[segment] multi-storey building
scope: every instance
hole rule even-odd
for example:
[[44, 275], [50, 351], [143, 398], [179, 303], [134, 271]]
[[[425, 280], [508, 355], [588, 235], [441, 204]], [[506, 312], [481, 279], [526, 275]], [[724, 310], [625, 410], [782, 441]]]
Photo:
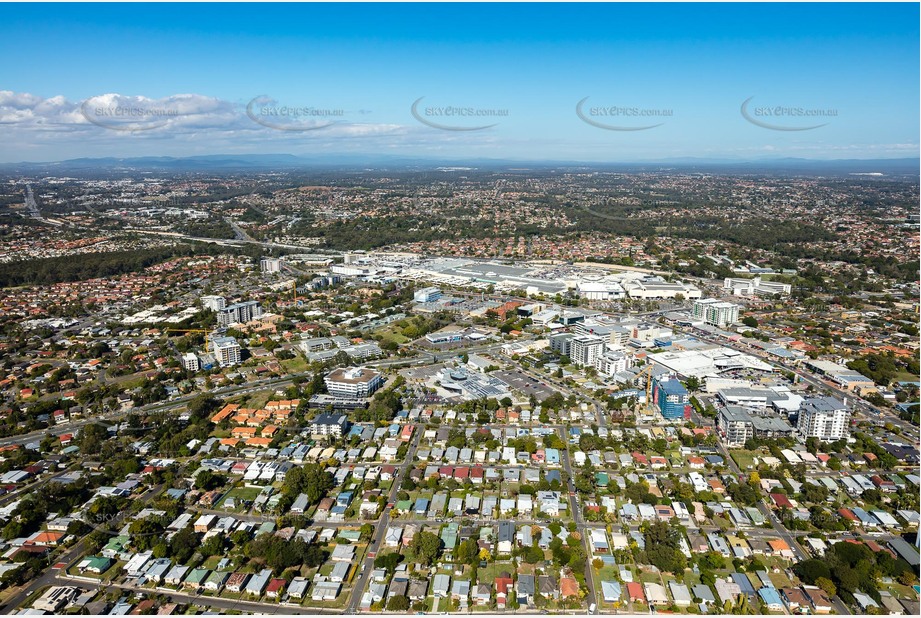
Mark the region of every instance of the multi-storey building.
[[752, 279], [740, 278], [728, 278], [724, 279], [724, 289], [730, 291], [733, 295], [742, 296], [754, 296], [752, 295], [767, 296], [779, 295], [783, 296], [790, 295], [792, 291], [792, 285], [788, 284], [762, 280], [760, 276]]
[[227, 326], [234, 323], [244, 323], [260, 317], [263, 312], [260, 304], [256, 301], [246, 301], [227, 306], [219, 311], [217, 315], [219, 326]]
[[670, 420], [690, 418], [690, 397], [688, 391], [679, 380], [665, 376], [655, 380], [653, 392], [654, 405], [657, 405], [663, 417]]
[[217, 312], [225, 308], [226, 306], [226, 302], [225, 297], [213, 295], [207, 295], [200, 298], [202, 305], [205, 309]]
[[610, 376], [628, 370], [632, 365], [632, 361], [624, 352], [615, 350], [608, 350], [597, 357], [594, 365], [600, 374]]
[[693, 307], [693, 317], [702, 320], [706, 323], [720, 328], [725, 327], [738, 321], [739, 310], [739, 306], [732, 303], [717, 300], [712, 298], [695, 300]]
[[847, 437], [850, 412], [847, 407], [846, 403], [832, 397], [818, 397], [807, 399], [800, 408], [797, 423], [797, 430], [802, 438], [814, 437], [824, 441], [832, 441]]
[[736, 406], [726, 406], [721, 409], [717, 418], [717, 427], [724, 443], [728, 446], [741, 446], [754, 436], [754, 425], [750, 414], [743, 409]]
[[427, 287], [415, 291], [413, 298], [414, 302], [419, 303], [425, 303], [432, 302], [441, 298], [442, 294], [441, 290], [436, 287]]
[[283, 262], [280, 258], [263, 257], [260, 261], [260, 270], [264, 273], [275, 273], [280, 272]]
[[182, 355], [182, 363], [184, 368], [189, 371], [196, 372], [200, 370], [200, 362], [198, 356], [191, 352]]
[[571, 341], [570, 348], [570, 357], [573, 363], [579, 366], [594, 366], [597, 358], [605, 351], [605, 344], [604, 340], [598, 337], [589, 335], [575, 336]]
[[342, 436], [349, 427], [349, 422], [346, 415], [342, 414], [328, 414], [324, 413], [319, 415], [310, 422], [310, 433], [313, 435], [325, 435]]
[[241, 348], [237, 341], [234, 337], [217, 337], [211, 340], [212, 350], [215, 358], [220, 366], [227, 366], [239, 364], [241, 360]]
[[374, 393], [383, 383], [383, 376], [379, 373], [368, 368], [354, 367], [336, 369], [328, 374], [324, 379], [325, 383], [330, 394], [338, 397], [351, 398], [367, 397]]
[[570, 333], [558, 333], [550, 336], [549, 339], [549, 346], [551, 350], [561, 355], [569, 356], [571, 352], [571, 342], [574, 337], [574, 335]]

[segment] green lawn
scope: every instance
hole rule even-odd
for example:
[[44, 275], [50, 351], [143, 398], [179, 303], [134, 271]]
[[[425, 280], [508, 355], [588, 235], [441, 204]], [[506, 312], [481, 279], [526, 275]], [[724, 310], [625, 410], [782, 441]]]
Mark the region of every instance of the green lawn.
[[639, 577], [639, 583], [661, 583], [660, 573], [649, 571], [641, 571]]
[[232, 497], [239, 500], [246, 500], [253, 501], [261, 492], [260, 488], [250, 487], [235, 487], [227, 493], [222, 500], [222, 504], [228, 498]]
[[262, 409], [268, 401], [272, 399], [274, 391], [268, 390], [253, 393], [233, 403], [240, 403], [241, 407], [255, 409]]
[[784, 570], [777, 573], [769, 572], [769, 576], [771, 580], [778, 589], [782, 588], [791, 587], [792, 583], [789, 577], [785, 574]]
[[497, 562], [489, 562], [486, 567], [478, 568], [477, 571], [477, 578], [479, 582], [486, 583], [492, 583], [496, 577], [499, 577], [500, 573], [505, 571], [514, 577], [515, 569], [512, 563], [508, 561], [499, 561]]
[[754, 459], [758, 454], [757, 452], [742, 450], [731, 450], [730, 455], [742, 471], [754, 467]]
[[213, 571], [217, 566], [221, 559], [221, 556], [211, 556], [205, 560], [201, 566], [208, 569]]
[[395, 325], [400, 322], [392, 323], [374, 331], [374, 334], [381, 337], [381, 344], [385, 341], [393, 341], [398, 344], [405, 344], [411, 340], [403, 335], [402, 336], [401, 327]]
[[619, 581], [619, 569], [614, 566], [605, 566], [597, 572], [597, 579], [600, 581]]
[[302, 373], [307, 371], [308, 367], [308, 361], [302, 356], [299, 355], [294, 358], [282, 361], [280, 363], [283, 369], [288, 373]]

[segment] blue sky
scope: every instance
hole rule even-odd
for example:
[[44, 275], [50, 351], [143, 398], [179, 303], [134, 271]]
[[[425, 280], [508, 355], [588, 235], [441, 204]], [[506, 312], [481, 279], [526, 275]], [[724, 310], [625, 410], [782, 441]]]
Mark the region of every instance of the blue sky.
[[919, 154], [919, 5], [905, 4], [600, 4], [212, 5], [0, 5], [0, 52], [6, 60], [0, 74], [0, 161], [44, 161], [86, 156], [188, 155], [226, 153], [259, 153], [392, 155], [457, 160], [485, 157], [530, 160], [635, 161], [690, 157], [751, 160], [777, 156], [825, 159], [915, 157]]

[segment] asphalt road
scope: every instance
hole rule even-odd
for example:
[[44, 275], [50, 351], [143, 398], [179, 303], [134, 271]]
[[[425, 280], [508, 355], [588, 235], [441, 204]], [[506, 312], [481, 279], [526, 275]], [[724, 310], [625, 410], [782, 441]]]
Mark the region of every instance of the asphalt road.
[[[597, 604], [598, 599], [594, 584], [591, 565], [593, 553], [591, 549], [589, 536], [587, 532], [587, 526], [580, 509], [573, 480], [574, 476], [569, 455], [569, 449], [564, 449], [561, 453], [561, 461], [563, 469], [568, 478], [567, 487], [571, 511], [577, 530], [581, 535], [586, 558], [584, 574], [588, 592], [585, 599], [586, 605]], [[559, 427], [558, 431], [563, 441], [568, 442], [564, 427]]]
[[[359, 578], [354, 584], [350, 600], [346, 609], [346, 613], [356, 613], [373, 568], [373, 563], [390, 523], [390, 508], [386, 507], [376, 527], [374, 535], [365, 555], [364, 566]], [[422, 426], [417, 426], [411, 443], [409, 447], [404, 461], [394, 479], [388, 499], [388, 504], [395, 502], [397, 494], [402, 486], [404, 478], [415, 459], [416, 451], [423, 432]]]
[[[794, 553], [797, 561], [802, 561], [810, 558], [798, 543], [793, 535], [783, 526], [774, 513], [765, 502], [763, 494], [759, 488], [759, 500], [757, 507], [767, 521], [772, 525], [774, 534], [785, 541]], [[729, 454], [723, 443], [719, 442], [719, 447], [724, 458], [731, 471], [739, 478], [743, 474]], [[831, 599], [836, 613], [840, 615], [846, 615], [851, 613], [839, 597], [833, 595]]]

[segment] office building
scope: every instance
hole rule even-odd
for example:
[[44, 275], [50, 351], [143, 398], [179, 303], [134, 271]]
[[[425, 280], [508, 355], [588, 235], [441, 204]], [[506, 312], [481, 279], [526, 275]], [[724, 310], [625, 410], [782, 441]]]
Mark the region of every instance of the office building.
[[436, 287], [427, 287], [414, 292], [413, 300], [417, 303], [426, 303], [435, 301], [442, 297], [442, 293], [440, 289]]
[[676, 379], [665, 376], [655, 380], [653, 391], [653, 403], [658, 407], [660, 412], [665, 419], [674, 420], [689, 419], [691, 410], [689, 393], [682, 383]]
[[814, 437], [824, 441], [834, 441], [849, 436], [848, 427], [850, 416], [846, 403], [832, 397], [816, 397], [805, 400], [800, 408], [797, 423], [797, 430], [802, 438]]
[[206, 309], [217, 312], [225, 308], [226, 304], [224, 297], [212, 295], [201, 296], [201, 304]]
[[775, 295], [782, 296], [787, 296], [791, 294], [792, 290], [792, 286], [788, 284], [762, 280], [760, 276], [752, 279], [740, 278], [728, 278], [724, 279], [724, 289], [730, 291], [733, 295], [740, 296], [771, 296]]
[[367, 397], [374, 393], [383, 383], [383, 376], [379, 373], [368, 368], [354, 367], [336, 369], [328, 374], [324, 379], [328, 391], [332, 396], [348, 398], [358, 398]]
[[702, 294], [699, 288], [689, 283], [673, 282], [666, 281], [660, 277], [646, 277], [641, 280], [624, 281], [623, 286], [629, 297], [649, 300], [674, 298], [695, 299], [701, 298]]
[[695, 300], [693, 307], [693, 317], [706, 323], [721, 328], [725, 327], [738, 321], [739, 311], [739, 306], [732, 303], [717, 300], [712, 298]]
[[241, 361], [241, 348], [234, 337], [217, 337], [211, 340], [212, 350], [215, 358], [219, 365], [223, 367], [239, 364]]
[[607, 301], [623, 299], [626, 294], [624, 289], [619, 283], [612, 281], [580, 281], [577, 285], [578, 296], [589, 300]]
[[260, 317], [263, 312], [260, 304], [256, 301], [248, 301], [230, 305], [218, 311], [217, 317], [219, 326], [228, 326], [235, 323], [244, 323]]

